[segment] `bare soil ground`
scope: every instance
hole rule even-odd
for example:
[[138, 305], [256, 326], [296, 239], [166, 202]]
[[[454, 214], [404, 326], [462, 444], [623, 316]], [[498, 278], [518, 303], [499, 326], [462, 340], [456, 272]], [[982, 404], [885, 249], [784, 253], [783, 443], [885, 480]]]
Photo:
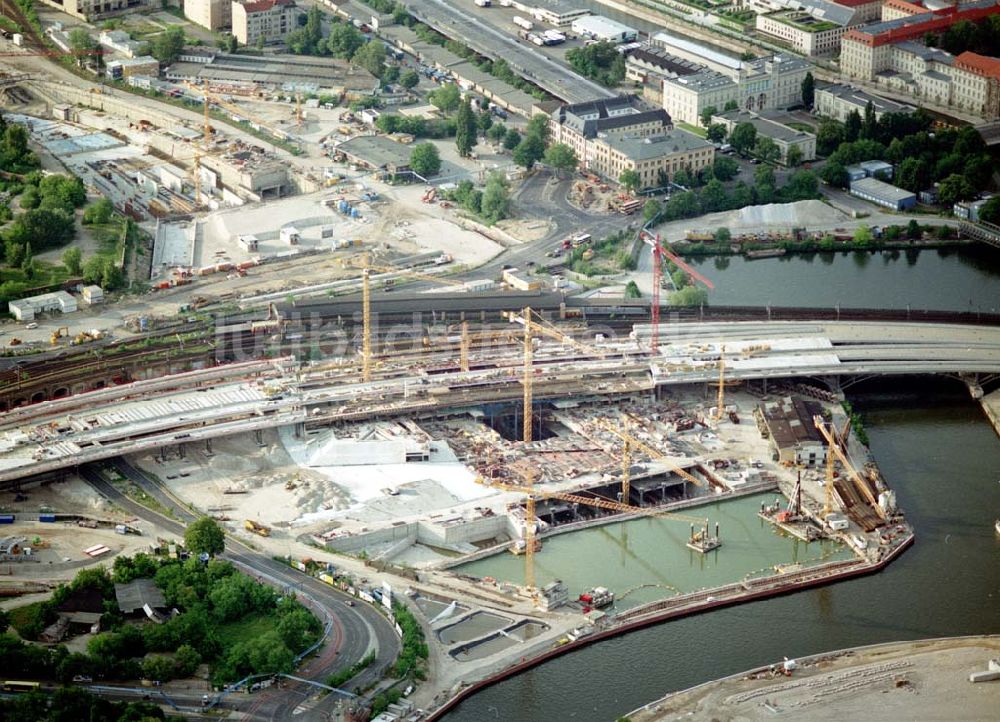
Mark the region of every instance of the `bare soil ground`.
[[986, 670], [988, 660], [1000, 654], [1000, 637], [989, 636], [891, 644], [817, 657], [793, 672], [791, 678], [768, 672], [715, 682], [667, 697], [630, 716], [633, 722], [655, 722], [708, 720], [726, 722], [784, 719], [818, 722], [867, 719], [943, 721], [974, 721], [994, 719], [1000, 706], [1000, 682], [969, 683], [969, 673]]

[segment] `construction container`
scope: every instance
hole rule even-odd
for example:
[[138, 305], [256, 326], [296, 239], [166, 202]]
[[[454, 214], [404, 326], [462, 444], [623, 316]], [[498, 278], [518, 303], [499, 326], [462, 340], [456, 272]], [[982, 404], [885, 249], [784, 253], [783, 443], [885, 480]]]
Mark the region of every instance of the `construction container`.
[[49, 514], [39, 514], [39, 522], [52, 523], [56, 522], [56, 518], [55, 514]]
[[320, 231], [321, 235], [321, 238], [331, 238], [334, 234], [334, 225], [326, 225], [321, 227]]
[[0, 524], [13, 524], [15, 520], [15, 515], [11, 514], [0, 514]]

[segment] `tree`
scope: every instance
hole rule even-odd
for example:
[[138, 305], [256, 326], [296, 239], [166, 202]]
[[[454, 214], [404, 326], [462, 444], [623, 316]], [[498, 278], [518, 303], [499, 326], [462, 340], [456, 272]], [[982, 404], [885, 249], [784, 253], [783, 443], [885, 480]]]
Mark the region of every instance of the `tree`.
[[697, 306], [704, 305], [708, 300], [708, 293], [704, 288], [693, 286], [687, 286], [678, 291], [669, 294], [668, 303], [673, 306]]
[[713, 105], [709, 105], [702, 109], [699, 118], [702, 125], [707, 128], [711, 123], [711, 118], [718, 113], [717, 107]]
[[728, 112], [733, 110], [737, 110], [739, 106], [736, 100], [730, 100], [726, 102], [724, 108], [724, 112]]
[[460, 104], [456, 118], [456, 132], [455, 141], [459, 156], [465, 158], [470, 156], [475, 145], [478, 134], [478, 130], [475, 116], [471, 108], [470, 101], [467, 99]]
[[846, 188], [849, 184], [850, 180], [849, 175], [845, 167], [840, 163], [833, 161], [828, 161], [820, 171], [820, 176], [822, 180], [830, 185], [842, 188]]
[[835, 151], [845, 140], [845, 126], [833, 119], [825, 118], [820, 121], [817, 131], [817, 149], [821, 155], [828, 155]]
[[568, 51], [565, 56], [570, 65], [579, 73], [609, 87], [613, 87], [621, 83], [625, 77], [625, 60], [615, 44], [606, 41], [602, 41], [580, 48], [574, 48]]
[[949, 176], [940, 182], [939, 187], [939, 199], [940, 203], [947, 206], [952, 206], [955, 202], [972, 199], [978, 194], [976, 188], [968, 183], [965, 177], [956, 173]]
[[912, 192], [916, 193], [926, 188], [930, 181], [930, 170], [926, 162], [922, 159], [912, 157], [908, 157], [903, 160], [899, 167], [896, 180], [897, 184], [901, 187]]
[[642, 297], [641, 291], [634, 280], [629, 280], [625, 287], [624, 294], [624, 299], [637, 299]]
[[878, 124], [873, 103], [870, 99], [865, 107], [865, 110], [859, 135], [863, 139], [876, 140], [878, 136]]
[[42, 207], [55, 208], [62, 208], [70, 212], [75, 208], [82, 206], [86, 201], [86, 190], [81, 178], [59, 174], [50, 174], [41, 179], [38, 185], [38, 190], [42, 197]]
[[181, 644], [177, 649], [174, 656], [175, 672], [175, 676], [179, 678], [183, 678], [191, 676], [196, 671], [202, 660], [201, 654], [192, 646], [188, 644]]
[[659, 201], [652, 198], [647, 200], [643, 207], [643, 217], [644, 223], [648, 224], [654, 221], [661, 213], [663, 209]]
[[39, 251], [66, 243], [73, 237], [75, 229], [73, 216], [64, 210], [39, 208], [26, 211], [16, 217], [3, 233], [5, 242], [23, 245], [31, 241]]
[[503, 145], [506, 150], [513, 151], [520, 144], [522, 137], [520, 133], [514, 128], [509, 128], [503, 140]]
[[489, 129], [486, 133], [486, 137], [495, 145], [502, 145], [504, 139], [508, 130], [504, 124], [500, 123], [496, 123], [489, 128]]
[[988, 200], [980, 209], [979, 214], [980, 219], [985, 222], [1000, 225], [1000, 196], [994, 196]]
[[413, 171], [420, 176], [426, 178], [436, 175], [441, 170], [441, 161], [439, 153], [436, 147], [430, 143], [426, 142], [417, 145], [412, 149], [410, 159], [410, 166]]
[[197, 554], [206, 553], [212, 557], [222, 553], [225, 547], [225, 536], [223, 530], [212, 517], [202, 517], [187, 526], [184, 535], [185, 547], [190, 551]]
[[104, 224], [110, 221], [113, 211], [113, 206], [110, 200], [106, 197], [102, 197], [89, 206], [83, 213], [83, 224]]
[[9, 627], [9, 617], [7, 611], [3, 609], [0, 609], [0, 635], [3, 635]]
[[509, 188], [505, 179], [501, 173], [493, 172], [488, 179], [481, 200], [481, 214], [488, 222], [493, 223], [508, 217], [510, 213], [510, 205], [511, 205]]
[[781, 190], [782, 199], [786, 202], [792, 202], [800, 200], [812, 199], [820, 197], [818, 185], [818, 178], [814, 172], [807, 170], [797, 170], [788, 179], [785, 185]]
[[815, 97], [815, 83], [814, 78], [811, 72], [807, 72], [801, 84], [801, 95], [803, 105], [807, 108], [813, 108]]
[[855, 142], [860, 136], [862, 121], [861, 116], [855, 108], [847, 115], [844, 132], [844, 138], [846, 142]]
[[93, 58], [95, 53], [99, 48], [98, 44], [86, 29], [78, 27], [71, 30], [68, 35], [70, 50], [77, 55], [76, 62], [82, 68], [89, 60]]
[[701, 208], [704, 213], [709, 213], [724, 210], [728, 207], [728, 198], [725, 190], [721, 183], [718, 179], [712, 178], [700, 193], [700, 198]]
[[30, 186], [24, 190], [19, 200], [19, 204], [22, 209], [33, 209], [38, 208], [41, 202], [41, 197], [37, 188]]
[[788, 150], [786, 158], [786, 164], [790, 167], [797, 167], [802, 163], [803, 155], [801, 149], [797, 146], [791, 146]]
[[758, 136], [753, 148], [753, 153], [761, 160], [766, 163], [774, 163], [779, 159], [781, 154], [780, 149], [772, 139], [764, 136]]
[[400, 75], [399, 82], [406, 90], [411, 90], [419, 84], [419, 76], [414, 70], [407, 70]]
[[309, 9], [306, 15], [304, 28], [306, 40], [315, 48], [322, 39], [322, 27], [323, 13], [318, 6], [313, 5]]
[[382, 78], [384, 70], [386, 58], [386, 49], [382, 42], [373, 41], [365, 44], [357, 50], [351, 59], [351, 62], [362, 67], [377, 78]]
[[626, 191], [631, 194], [636, 192], [639, 188], [641, 183], [641, 178], [638, 172], [633, 169], [625, 169], [620, 174], [618, 179], [620, 183]]
[[854, 234], [854, 241], [863, 246], [869, 244], [873, 239], [872, 233], [869, 227], [862, 225], [857, 228]]
[[388, 86], [399, 81], [400, 74], [400, 70], [398, 66], [394, 65], [386, 65], [383, 70], [381, 77], [382, 85]]
[[712, 172], [715, 178], [721, 181], [726, 182], [737, 176], [739, 172], [739, 165], [736, 160], [725, 155], [717, 155], [713, 161]]
[[[914, 240], [922, 240], [922, 232], [921, 227], [918, 221], [912, 218], [907, 225], [906, 234], [909, 239]], [[982, 208], [979, 215], [982, 217]]]
[[723, 226], [718, 228], [715, 233], [715, 241], [719, 243], [728, 243], [731, 239], [731, 233], [729, 228]]
[[303, 651], [313, 640], [314, 635], [313, 618], [307, 610], [300, 608], [293, 611], [285, 613], [278, 622], [276, 630], [287, 648], [295, 652]]
[[174, 663], [169, 658], [157, 655], [148, 657], [143, 662], [142, 667], [142, 671], [144, 678], [161, 682], [172, 680], [175, 667]]
[[169, 25], [167, 29], [155, 36], [152, 40], [150, 47], [150, 52], [161, 64], [169, 65], [175, 62], [183, 49], [185, 40], [184, 29], [179, 25]]
[[461, 96], [460, 91], [457, 85], [453, 83], [447, 83], [440, 88], [429, 93], [428, 97], [431, 103], [445, 114], [449, 114], [459, 107], [461, 100]]
[[545, 149], [543, 140], [538, 135], [530, 133], [522, 138], [513, 152], [512, 156], [515, 164], [529, 170], [544, 156]]
[[335, 23], [332, 28], [330, 34], [326, 40], [326, 47], [331, 54], [338, 58], [351, 59], [365, 42], [364, 36], [353, 25], [346, 23]]
[[561, 143], [557, 143], [546, 149], [543, 156], [545, 163], [557, 171], [558, 174], [573, 172], [577, 165], [577, 158], [573, 149], [568, 145]]
[[725, 140], [727, 133], [726, 126], [720, 123], [713, 123], [708, 126], [706, 132], [706, 138], [710, 141], [716, 143], [720, 143]]
[[755, 126], [748, 122], [741, 122], [736, 125], [731, 132], [729, 141], [735, 150], [743, 155], [748, 154], [755, 144], [757, 137], [757, 132]]

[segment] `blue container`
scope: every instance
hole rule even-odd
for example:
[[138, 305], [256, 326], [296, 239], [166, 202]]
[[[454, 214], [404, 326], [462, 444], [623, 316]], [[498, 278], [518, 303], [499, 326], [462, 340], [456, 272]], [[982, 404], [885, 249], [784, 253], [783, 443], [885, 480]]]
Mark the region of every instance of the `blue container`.
[[140, 317], [139, 321], [140, 331], [144, 332], [148, 331], [149, 327], [149, 321], [148, 317]]
[[15, 515], [11, 514], [2, 514], [0, 517], [0, 524], [13, 524], [15, 520]]
[[55, 514], [44, 514], [39, 514], [39, 521], [42, 522], [52, 523], [56, 522], [56, 518]]

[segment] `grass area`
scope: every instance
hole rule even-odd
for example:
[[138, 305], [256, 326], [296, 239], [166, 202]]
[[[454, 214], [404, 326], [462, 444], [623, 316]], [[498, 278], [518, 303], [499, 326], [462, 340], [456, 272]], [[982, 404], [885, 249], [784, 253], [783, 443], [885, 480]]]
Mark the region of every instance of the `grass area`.
[[223, 648], [227, 649], [245, 640], [257, 638], [276, 630], [276, 618], [270, 615], [262, 615], [260, 616], [252, 616], [217, 626], [215, 630]]
[[138, 503], [160, 514], [169, 518], [176, 518], [172, 510], [166, 507], [135, 484], [129, 482], [124, 484], [120, 485], [120, 490], [127, 496]]
[[788, 122], [784, 124], [796, 130], [811, 133], [815, 133], [815, 127], [803, 122]]
[[0, 28], [9, 32], [20, 32], [20, 26], [15, 22], [9, 18], [4, 16], [0, 16]]
[[47, 603], [45, 601], [41, 601], [14, 608], [8, 611], [10, 626], [19, 631], [34, 620], [40, 612], [41, 607]]
[[686, 123], [682, 121], [676, 121], [675, 124], [679, 128], [703, 138], [707, 138], [707, 133], [706, 129]]

